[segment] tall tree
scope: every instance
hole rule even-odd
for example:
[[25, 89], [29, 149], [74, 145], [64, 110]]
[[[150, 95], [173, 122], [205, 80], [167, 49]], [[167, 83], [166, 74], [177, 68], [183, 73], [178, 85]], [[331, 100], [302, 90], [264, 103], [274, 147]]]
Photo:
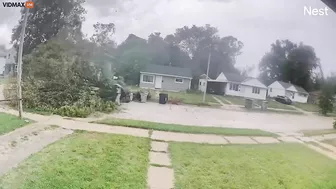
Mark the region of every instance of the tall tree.
[[116, 67], [116, 75], [124, 77], [124, 81], [128, 84], [139, 84], [140, 74], [140, 70], [145, 67], [145, 65], [149, 63], [151, 60], [151, 54], [148, 47], [147, 41], [133, 34], [130, 34], [126, 40], [118, 46], [117, 50], [116, 51], [116, 57], [118, 61]]
[[153, 64], [164, 65], [169, 65], [170, 63], [170, 55], [168, 49], [169, 44], [166, 42], [164, 40], [161, 36], [160, 32], [156, 32], [151, 34], [150, 34], [148, 38], [148, 47], [150, 51], [151, 55], [151, 62], [149, 62]]
[[[232, 36], [223, 37], [221, 38], [218, 34], [218, 29], [207, 24], [207, 25], [199, 27], [194, 25], [191, 27], [186, 26], [177, 29], [174, 35], [174, 43], [179, 45], [180, 49], [187, 53], [192, 59], [191, 67], [193, 71], [194, 76], [196, 77], [206, 72], [209, 52], [211, 52], [212, 56], [210, 65], [209, 72], [210, 77], [214, 78], [218, 76], [220, 72], [239, 72], [234, 66], [236, 57], [240, 54], [243, 46], [242, 42]], [[172, 36], [168, 36], [166, 40], [173, 40]]]
[[318, 79], [316, 74], [314, 73], [319, 66], [319, 58], [317, 57], [313, 47], [301, 43], [298, 45], [288, 40], [278, 40], [273, 44], [271, 46], [271, 51], [265, 54], [261, 60], [259, 64], [260, 78], [265, 84], [269, 84], [275, 80], [293, 83], [302, 87], [309, 91], [314, 89], [315, 84]]
[[[81, 6], [84, 0], [59, 0], [55, 1], [45, 0], [34, 0], [34, 8], [30, 10], [26, 30], [26, 34], [24, 44], [24, 54], [29, 54], [35, 48], [40, 44], [45, 42], [54, 37], [61, 31], [68, 33], [68, 38], [78, 39], [82, 37], [81, 32], [82, 21], [84, 20], [85, 9]], [[21, 13], [21, 19], [19, 20], [19, 24], [14, 27], [11, 42], [16, 46], [18, 45], [18, 41], [20, 36], [20, 32], [22, 27], [24, 15], [24, 11], [22, 8]]]
[[92, 58], [91, 60], [97, 64], [101, 68], [103, 76], [103, 78], [108, 79], [112, 77], [113, 75], [112, 71], [113, 73], [112, 66], [113, 68], [113, 63], [116, 63], [115, 57], [113, 56], [115, 52], [115, 43], [113, 39], [112, 38], [115, 32], [115, 25], [112, 23], [105, 24], [97, 22], [97, 23], [93, 25], [95, 33], [91, 36], [90, 41], [94, 44], [90, 46], [95, 48], [91, 49], [93, 53]]

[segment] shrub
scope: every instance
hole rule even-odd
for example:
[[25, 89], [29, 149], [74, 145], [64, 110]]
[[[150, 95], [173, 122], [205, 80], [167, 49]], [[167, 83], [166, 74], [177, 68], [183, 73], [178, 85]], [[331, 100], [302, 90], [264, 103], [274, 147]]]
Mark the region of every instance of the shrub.
[[336, 129], [336, 118], [333, 123], [333, 128]]
[[319, 98], [319, 106], [320, 110], [323, 115], [327, 115], [327, 113], [329, 113], [333, 111], [333, 102], [334, 104], [333, 92], [332, 88], [328, 86], [325, 86], [323, 89], [321, 94]]
[[[23, 92], [23, 103], [24, 107], [29, 109], [50, 112], [63, 116], [76, 117], [85, 117], [96, 111], [109, 112], [117, 109], [113, 102], [115, 98], [115, 85], [116, 81], [106, 76], [102, 70], [101, 64], [97, 63], [92, 63], [92, 59], [78, 49], [72, 43], [54, 40], [51, 40], [46, 43], [41, 45], [32, 52], [24, 57], [24, 69], [22, 90]], [[6, 98], [10, 98], [16, 97], [16, 90], [7, 90]], [[11, 87], [15, 87], [14, 83]]]
[[64, 106], [60, 108], [55, 110], [53, 113], [63, 116], [72, 117], [81, 117], [83, 118], [89, 116], [92, 112], [90, 108], [85, 107], [81, 108], [73, 106]]
[[5, 99], [8, 100], [9, 100], [8, 103], [10, 106], [16, 107], [17, 105], [17, 84], [15, 79], [13, 78], [9, 80], [7, 84], [6, 82], [3, 93]]

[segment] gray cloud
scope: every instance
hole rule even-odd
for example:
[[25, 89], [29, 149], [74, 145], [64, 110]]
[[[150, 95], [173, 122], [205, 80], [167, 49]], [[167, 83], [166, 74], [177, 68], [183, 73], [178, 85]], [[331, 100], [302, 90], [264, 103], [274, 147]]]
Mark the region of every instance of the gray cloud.
[[[93, 31], [92, 25], [97, 22], [109, 23], [110, 22], [115, 23], [116, 27], [116, 31], [115, 40], [119, 43], [123, 41], [130, 33], [146, 38], [152, 32], [159, 31], [164, 35], [174, 33], [175, 29], [181, 27], [194, 24], [199, 25], [210, 24], [218, 28], [221, 36], [233, 35], [244, 43], [243, 54], [237, 58], [237, 66], [242, 67], [246, 65], [257, 65], [262, 57], [270, 48], [270, 44], [277, 39], [289, 39], [297, 43], [303, 42], [314, 47], [319, 57], [326, 72], [336, 71], [334, 56], [336, 45], [334, 35], [336, 32], [335, 22], [336, 18], [336, 14], [332, 12], [327, 16], [303, 16], [303, 6], [311, 6], [314, 8], [323, 8], [326, 6], [319, 0], [219, 0], [145, 0], [141, 1], [129, 0], [88, 0], [84, 5], [88, 11], [83, 28], [84, 33], [91, 35]], [[8, 43], [12, 27], [17, 23], [19, 12], [11, 12], [11, 16], [1, 17], [8, 14], [3, 12], [4, 8], [0, 8], [0, 43]]]

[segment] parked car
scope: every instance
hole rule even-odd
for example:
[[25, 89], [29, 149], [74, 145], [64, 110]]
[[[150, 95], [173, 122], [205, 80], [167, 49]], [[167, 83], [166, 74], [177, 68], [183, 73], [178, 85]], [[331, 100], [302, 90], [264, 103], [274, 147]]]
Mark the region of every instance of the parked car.
[[286, 96], [281, 96], [277, 95], [279, 96], [275, 97], [275, 101], [279, 102], [283, 104], [291, 105], [292, 104], [292, 100]]

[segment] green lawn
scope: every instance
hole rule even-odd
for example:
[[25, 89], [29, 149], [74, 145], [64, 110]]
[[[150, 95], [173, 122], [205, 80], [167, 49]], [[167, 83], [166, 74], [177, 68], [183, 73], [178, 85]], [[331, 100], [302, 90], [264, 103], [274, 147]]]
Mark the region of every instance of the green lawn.
[[[268, 100], [268, 107], [273, 108], [288, 110], [296, 110], [288, 105], [282, 104], [278, 102], [272, 100]], [[245, 104], [245, 98], [241, 97], [229, 96], [222, 96], [224, 97], [220, 97], [226, 99], [231, 102], [231, 103], [236, 105], [240, 105], [244, 106]], [[257, 104], [261, 105], [262, 100], [258, 100]], [[222, 100], [223, 102], [225, 101], [223, 100]]]
[[336, 129], [325, 129], [323, 130], [305, 130], [301, 131], [304, 135], [305, 136], [310, 136], [323, 135], [330, 134], [334, 134], [336, 133]]
[[311, 112], [319, 112], [319, 108], [317, 104], [300, 103], [299, 103], [297, 102], [293, 105], [295, 106], [306, 111]]
[[3, 84], [7, 83], [8, 80], [3, 78], [0, 78], [0, 85]]
[[[174, 99], [176, 100], [177, 99], [181, 101], [181, 102], [185, 104], [198, 105], [204, 105], [203, 102], [203, 94], [199, 93], [199, 94], [192, 93], [176, 92], [165, 92], [163, 93], [168, 93], [168, 98], [169, 100]], [[206, 104], [210, 105], [214, 104], [218, 104], [218, 102], [210, 95], [206, 95], [205, 100], [205, 106]]]
[[95, 122], [98, 123], [105, 124], [115, 126], [122, 126], [138, 128], [157, 130], [161, 131], [180, 132], [184, 133], [205, 134], [227, 135], [246, 136], [277, 136], [276, 134], [256, 129], [245, 129], [229, 128], [211, 127], [191, 126], [187, 125], [171, 124], [160, 123], [154, 122], [135, 120], [127, 119], [112, 118], [103, 120]]
[[229, 96], [224, 96], [221, 98], [223, 98], [231, 102], [232, 104], [237, 105], [245, 105], [245, 98], [241, 97]]
[[329, 144], [336, 147], [336, 139], [331, 139], [329, 140], [324, 140], [321, 142]]
[[272, 100], [268, 100], [268, 107], [271, 108], [281, 109], [288, 110], [295, 110], [295, 109], [288, 105], [280, 103], [276, 101]]
[[143, 189], [147, 189], [147, 185], [148, 153], [150, 149], [150, 143], [149, 139], [107, 134], [89, 133], [84, 132], [71, 135], [62, 140], [50, 145], [38, 153], [31, 156], [19, 165], [19, 166], [0, 178], [0, 189], [77, 189], [81, 188], [86, 189]]
[[[0, 113], [0, 135], [10, 132], [16, 129], [24, 126], [30, 123], [31, 123], [31, 121], [26, 119], [20, 119], [16, 116], [8, 114], [2, 113]], [[26, 120], [28, 121], [25, 121]]]
[[175, 176], [175, 189], [246, 189], [307, 189], [332, 189], [336, 188], [336, 162], [300, 144], [291, 144], [255, 145], [229, 145], [225, 146], [215, 145], [203, 145], [187, 143], [171, 143], [170, 149]]

